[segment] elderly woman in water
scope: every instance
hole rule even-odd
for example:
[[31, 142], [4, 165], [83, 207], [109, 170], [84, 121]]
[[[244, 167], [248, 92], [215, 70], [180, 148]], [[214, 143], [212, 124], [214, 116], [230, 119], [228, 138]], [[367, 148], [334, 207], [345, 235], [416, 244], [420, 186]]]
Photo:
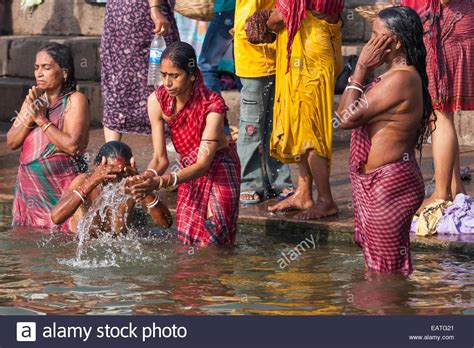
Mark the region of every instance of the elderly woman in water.
[[[161, 72], [163, 83], [148, 99], [148, 111], [152, 130], [154, 154], [147, 170], [136, 179], [141, 182], [131, 186], [131, 193], [138, 199], [157, 189], [178, 185], [178, 194], [176, 218], [178, 236], [185, 244], [218, 245], [229, 245], [234, 243], [236, 237], [240, 187], [240, 163], [235, 146], [230, 138], [230, 132], [226, 115], [227, 108], [221, 96], [205, 87], [201, 73], [197, 67], [195, 51], [188, 43], [178, 42], [167, 47], [162, 56]], [[180, 172], [176, 170], [167, 175], [163, 175], [169, 164], [166, 150], [165, 135], [165, 124], [169, 125], [171, 138], [176, 150], [180, 156]]]
[[[363, 250], [367, 268], [380, 272], [409, 274], [412, 270], [409, 233], [412, 219], [424, 197], [424, 184], [421, 172], [415, 158], [415, 149], [421, 150], [425, 133], [428, 128], [432, 108], [426, 70], [426, 51], [423, 42], [423, 27], [420, 19], [415, 11], [407, 7], [393, 7], [381, 11], [374, 22], [372, 37], [362, 51], [356, 68], [342, 97], [338, 110], [341, 120], [341, 128], [352, 129], [350, 156], [350, 172], [354, 205], [355, 231], [354, 235], [355, 241]], [[365, 82], [372, 72], [385, 63], [388, 68], [385, 72], [366, 87]]]
[[[136, 173], [135, 163], [130, 146], [118, 141], [111, 141], [102, 146], [95, 160], [95, 166], [91, 172], [82, 174], [75, 178], [59, 202], [52, 211], [51, 218], [54, 223], [61, 224], [70, 219], [69, 224], [70, 231], [77, 232], [79, 222], [84, 219], [89, 210], [96, 209], [95, 215], [91, 217], [88, 233], [95, 238], [99, 232], [111, 232], [116, 235], [125, 233], [133, 218], [133, 213], [136, 201], [124, 192], [122, 187], [118, 187], [117, 192], [110, 191], [113, 196], [109, 199], [101, 197], [107, 184], [120, 183], [123, 179]], [[151, 192], [139, 201], [151, 216], [154, 222], [166, 229], [172, 225], [172, 218], [168, 209], [161, 201], [157, 193]], [[101, 207], [97, 205], [103, 203], [111, 206]]]
[[76, 82], [72, 55], [69, 47], [56, 43], [51, 43], [40, 49], [36, 56], [34, 70], [36, 85], [29, 90], [21, 109], [7, 135], [7, 144], [10, 149], [15, 150], [21, 148], [20, 159], [13, 206], [13, 226], [53, 227], [50, 217], [51, 209], [55, 206], [63, 192], [79, 173], [87, 169], [81, 155], [88, 145], [90, 120], [90, 113], [87, 97], [76, 90]]

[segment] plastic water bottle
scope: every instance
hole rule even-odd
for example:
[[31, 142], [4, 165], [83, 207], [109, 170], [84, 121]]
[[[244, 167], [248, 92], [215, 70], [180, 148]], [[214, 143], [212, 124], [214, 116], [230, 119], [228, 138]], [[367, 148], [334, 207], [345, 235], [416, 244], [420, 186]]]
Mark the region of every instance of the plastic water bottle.
[[157, 86], [161, 84], [161, 71], [160, 73], [161, 57], [166, 47], [166, 44], [164, 40], [161, 36], [155, 35], [150, 48], [149, 62], [148, 79], [148, 85], [152, 85]]

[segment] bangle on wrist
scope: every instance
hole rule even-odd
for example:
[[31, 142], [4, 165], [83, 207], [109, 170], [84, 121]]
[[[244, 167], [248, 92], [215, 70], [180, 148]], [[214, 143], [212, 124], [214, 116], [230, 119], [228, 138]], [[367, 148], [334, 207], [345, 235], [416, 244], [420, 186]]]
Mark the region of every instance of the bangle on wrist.
[[356, 90], [360, 92], [362, 94], [364, 93], [363, 89], [360, 88], [355, 86], [349, 85], [345, 88], [346, 90], [351, 89]]
[[157, 8], [161, 11], [162, 9], [162, 5], [158, 4], [154, 5], [152, 5], [151, 4], [150, 9]]
[[160, 202], [160, 198], [159, 195], [154, 192], [153, 191], [154, 198], [152, 202], [148, 204], [146, 204], [146, 206], [149, 210], [150, 209], [154, 207]]
[[156, 170], [152, 168], [148, 168], [144, 171], [146, 172], [150, 172], [154, 175], [152, 176], [158, 176], [158, 174]]
[[42, 125], [41, 128], [43, 132], [47, 132], [46, 131], [52, 124], [52, 122], [47, 122], [47, 123]]
[[178, 174], [176, 172], [172, 172], [173, 177], [174, 175], [174, 180], [172, 186], [173, 187], [175, 187], [177, 185], [178, 179]]
[[163, 179], [160, 175], [159, 180], [159, 182], [158, 189], [161, 189], [163, 185]]
[[81, 200], [83, 205], [84, 204], [86, 203], [85, 197], [77, 190], [73, 190], [74, 195], [75, 193]]

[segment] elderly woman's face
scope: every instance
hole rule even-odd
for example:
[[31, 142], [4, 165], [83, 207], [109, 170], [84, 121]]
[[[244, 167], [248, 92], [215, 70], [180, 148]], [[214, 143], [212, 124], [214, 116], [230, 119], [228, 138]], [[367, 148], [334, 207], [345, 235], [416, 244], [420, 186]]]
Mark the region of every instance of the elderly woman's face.
[[53, 58], [44, 51], [40, 51], [36, 56], [35, 67], [35, 75], [36, 83], [39, 88], [43, 90], [51, 90], [59, 88], [62, 86], [67, 76], [67, 72], [65, 69], [61, 69], [57, 63], [53, 59]]

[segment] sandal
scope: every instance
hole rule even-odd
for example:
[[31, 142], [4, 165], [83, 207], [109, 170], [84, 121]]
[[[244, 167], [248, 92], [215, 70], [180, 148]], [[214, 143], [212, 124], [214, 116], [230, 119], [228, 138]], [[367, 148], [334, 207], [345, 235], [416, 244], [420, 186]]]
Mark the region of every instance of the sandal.
[[[240, 193], [240, 203], [243, 204], [258, 204], [262, 202], [262, 201], [261, 197], [259, 193], [255, 191], [244, 191]], [[242, 197], [243, 195], [251, 196], [254, 198], [250, 199], [243, 199]]]

